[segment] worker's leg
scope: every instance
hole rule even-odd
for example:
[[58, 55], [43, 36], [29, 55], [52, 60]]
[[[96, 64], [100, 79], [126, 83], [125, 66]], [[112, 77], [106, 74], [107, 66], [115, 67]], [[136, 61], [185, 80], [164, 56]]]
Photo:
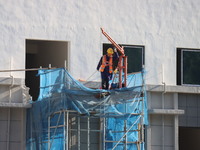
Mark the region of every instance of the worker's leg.
[[106, 89], [110, 89], [110, 86], [109, 81], [113, 80], [112, 79], [112, 75], [114, 74], [110, 73], [109, 73], [106, 79]]
[[102, 84], [101, 82], [102, 89], [106, 89], [106, 81], [103, 77], [102, 80]]
[[112, 78], [112, 74], [107, 73], [103, 72], [101, 73], [102, 85], [102, 89], [109, 89], [109, 82]]
[[109, 89], [109, 82], [108, 78], [104, 78], [102, 79], [102, 83], [101, 86], [102, 84], [102, 89]]
[[107, 77], [105, 73], [103, 72], [101, 72], [101, 85], [102, 89], [106, 89], [106, 77]]
[[108, 90], [109, 88], [109, 78], [106, 78], [105, 82], [106, 84], [106, 88], [104, 88]]

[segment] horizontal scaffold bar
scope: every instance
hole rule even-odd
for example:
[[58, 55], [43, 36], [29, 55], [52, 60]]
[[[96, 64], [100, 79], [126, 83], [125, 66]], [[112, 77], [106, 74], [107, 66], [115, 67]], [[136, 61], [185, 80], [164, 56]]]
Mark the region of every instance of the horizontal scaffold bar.
[[24, 71], [37, 71], [42, 69], [43, 70], [52, 69], [56, 69], [56, 67], [51, 67], [53, 68], [36, 68], [24, 69], [20, 69], [6, 70], [0, 70], [0, 72], [11, 72]]

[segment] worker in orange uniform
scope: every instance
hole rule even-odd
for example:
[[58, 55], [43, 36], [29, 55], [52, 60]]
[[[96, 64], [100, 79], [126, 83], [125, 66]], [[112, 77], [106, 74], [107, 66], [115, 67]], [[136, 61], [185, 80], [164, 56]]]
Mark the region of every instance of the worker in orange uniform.
[[118, 61], [119, 56], [116, 49], [113, 50], [112, 48], [108, 48], [107, 50], [107, 54], [102, 56], [97, 66], [97, 70], [101, 72], [102, 88], [103, 89], [107, 89], [108, 91], [109, 87], [109, 82], [112, 78], [113, 73], [116, 68], [116, 65], [113, 65], [117, 63], [115, 62], [119, 62]]

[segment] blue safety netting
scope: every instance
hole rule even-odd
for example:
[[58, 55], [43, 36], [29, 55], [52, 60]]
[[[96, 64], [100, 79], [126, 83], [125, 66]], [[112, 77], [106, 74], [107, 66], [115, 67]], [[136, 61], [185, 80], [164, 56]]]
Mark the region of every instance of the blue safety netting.
[[[27, 150], [37, 149], [38, 150], [64, 150], [64, 147], [66, 139], [64, 128], [48, 130], [48, 117], [54, 113], [63, 110], [72, 110], [76, 111], [80, 114], [89, 116], [92, 115], [96, 117], [100, 117], [105, 118], [105, 139], [101, 141], [105, 143], [105, 150], [118, 149], [123, 149], [125, 141], [127, 141], [126, 148], [132, 150], [137, 150], [138, 146], [143, 150], [144, 148], [144, 142], [137, 142], [142, 140], [138, 128], [148, 123], [147, 118], [146, 95], [144, 87], [143, 72], [136, 74], [129, 75], [127, 80], [128, 86], [125, 88], [109, 90], [95, 89], [88, 88], [76, 80], [63, 68], [58, 69], [40, 70], [38, 74], [40, 77], [40, 93], [37, 101], [32, 102], [32, 108], [27, 110], [27, 131], [26, 140]], [[51, 123], [52, 126], [57, 126], [60, 124], [64, 124], [63, 114], [52, 116]], [[54, 134], [49, 135], [49, 131]]]

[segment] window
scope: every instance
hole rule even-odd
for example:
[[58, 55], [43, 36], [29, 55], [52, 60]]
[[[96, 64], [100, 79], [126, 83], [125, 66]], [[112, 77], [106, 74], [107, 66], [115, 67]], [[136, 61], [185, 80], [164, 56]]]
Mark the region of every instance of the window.
[[[119, 45], [124, 47], [125, 55], [128, 56], [128, 68], [127, 73], [130, 73], [137, 72], [141, 71], [144, 64], [144, 46], [127, 45], [121, 44]], [[103, 44], [103, 54], [106, 54], [106, 51], [109, 47], [114, 48], [112, 44]]]
[[[40, 68], [40, 66], [44, 68], [48, 68], [50, 63], [52, 66], [53, 67], [65, 67], [65, 62], [69, 62], [68, 57], [69, 46], [69, 42], [65, 41], [60, 41], [40, 40], [31, 40], [27, 39], [26, 42], [26, 69], [35, 68]], [[32, 96], [33, 100], [37, 100], [39, 93], [39, 77], [36, 76], [38, 72], [39, 71], [27, 71], [26, 74], [26, 81], [25, 79], [26, 84], [30, 89], [30, 95]], [[68, 68], [68, 64], [66, 67]]]
[[200, 85], [200, 49], [191, 49], [181, 48], [177, 48], [177, 85]]

